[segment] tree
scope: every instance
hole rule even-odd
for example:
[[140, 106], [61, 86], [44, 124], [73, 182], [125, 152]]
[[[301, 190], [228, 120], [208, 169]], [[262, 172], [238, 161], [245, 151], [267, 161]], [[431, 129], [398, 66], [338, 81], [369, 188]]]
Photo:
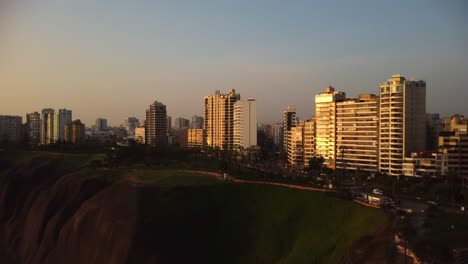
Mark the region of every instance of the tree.
[[324, 161], [324, 158], [320, 156], [321, 157], [314, 157], [310, 159], [309, 160], [309, 164], [308, 168], [310, 171], [315, 170], [317, 170], [318, 171], [322, 169]]

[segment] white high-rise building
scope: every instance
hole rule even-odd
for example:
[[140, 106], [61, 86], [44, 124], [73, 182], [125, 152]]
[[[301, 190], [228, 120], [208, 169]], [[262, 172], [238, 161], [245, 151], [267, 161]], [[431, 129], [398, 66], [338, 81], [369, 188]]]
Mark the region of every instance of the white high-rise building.
[[72, 111], [70, 110], [64, 109], [60, 109], [55, 113], [54, 120], [54, 142], [57, 142], [64, 141], [64, 131], [65, 125], [71, 124], [72, 120]]
[[32, 113], [28, 113], [26, 116], [26, 127], [29, 140], [31, 145], [37, 145], [40, 143], [41, 133], [41, 118], [40, 113], [36, 112]]
[[253, 146], [257, 146], [257, 123], [256, 100], [254, 99], [250, 98], [248, 99], [242, 100], [235, 102], [234, 107], [234, 147], [238, 149], [246, 149]]
[[402, 75], [394, 75], [388, 81], [380, 84], [380, 106], [379, 145], [379, 170], [392, 176], [399, 176], [403, 174], [402, 165], [405, 157], [409, 157], [412, 152], [420, 152], [425, 150], [426, 144], [426, 84], [424, 81], [406, 80]]

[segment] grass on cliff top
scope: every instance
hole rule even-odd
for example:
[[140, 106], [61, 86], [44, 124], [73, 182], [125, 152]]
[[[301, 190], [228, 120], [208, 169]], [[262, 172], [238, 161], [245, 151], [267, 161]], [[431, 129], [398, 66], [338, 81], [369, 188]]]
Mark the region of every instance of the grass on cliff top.
[[[387, 218], [381, 210], [364, 207], [350, 201], [341, 200], [326, 194], [274, 186], [232, 183], [228, 184], [198, 185], [184, 186], [164, 194], [157, 192], [145, 192], [141, 198], [141, 218], [144, 222], [139, 226], [140, 230], [138, 234], [142, 241], [141, 247], [158, 252], [174, 263], [184, 262], [191, 258], [201, 260], [205, 263], [341, 263], [357, 240], [367, 235], [371, 235], [387, 223]], [[187, 180], [193, 176], [186, 176]]]

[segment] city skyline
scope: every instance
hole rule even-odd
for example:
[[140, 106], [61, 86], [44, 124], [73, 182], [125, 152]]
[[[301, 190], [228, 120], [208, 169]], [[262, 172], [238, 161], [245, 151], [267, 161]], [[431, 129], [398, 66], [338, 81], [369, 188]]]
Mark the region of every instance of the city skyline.
[[468, 43], [468, 22], [463, 14], [468, 8], [462, 0], [446, 3], [422, 1], [379, 3], [370, 2], [357, 6], [347, 2], [324, 3], [299, 1], [292, 4], [264, 2], [212, 3], [158, 3], [122, 1], [113, 5], [106, 1], [39, 1], [32, 0], [9, 5], [8, 13], [0, 22], [0, 32], [6, 41], [0, 46], [0, 85], [3, 94], [0, 100], [0, 114], [22, 115], [46, 108], [69, 108], [89, 127], [97, 117], [106, 117], [111, 125], [120, 125], [126, 117], [134, 116], [143, 121], [146, 106], [157, 100], [166, 103], [169, 116], [188, 118], [194, 114], [201, 115], [203, 110], [203, 97], [217, 90], [235, 89], [245, 96], [256, 98], [258, 105], [258, 120], [262, 123], [281, 122], [283, 109], [288, 105], [296, 105], [298, 117], [304, 120], [314, 116], [313, 96], [330, 85], [352, 97], [367, 93], [377, 94], [379, 85], [394, 74], [402, 74], [409, 79], [413, 77], [427, 82], [427, 111], [447, 116], [457, 113], [465, 114], [464, 98], [468, 97], [466, 86], [468, 73], [468, 60], [466, 50]]

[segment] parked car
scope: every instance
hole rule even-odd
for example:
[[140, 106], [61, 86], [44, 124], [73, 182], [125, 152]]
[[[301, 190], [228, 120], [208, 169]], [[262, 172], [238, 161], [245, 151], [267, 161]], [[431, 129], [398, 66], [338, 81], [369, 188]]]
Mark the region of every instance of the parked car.
[[374, 188], [372, 192], [375, 194], [379, 195], [383, 195], [383, 191], [381, 189], [375, 188]]

